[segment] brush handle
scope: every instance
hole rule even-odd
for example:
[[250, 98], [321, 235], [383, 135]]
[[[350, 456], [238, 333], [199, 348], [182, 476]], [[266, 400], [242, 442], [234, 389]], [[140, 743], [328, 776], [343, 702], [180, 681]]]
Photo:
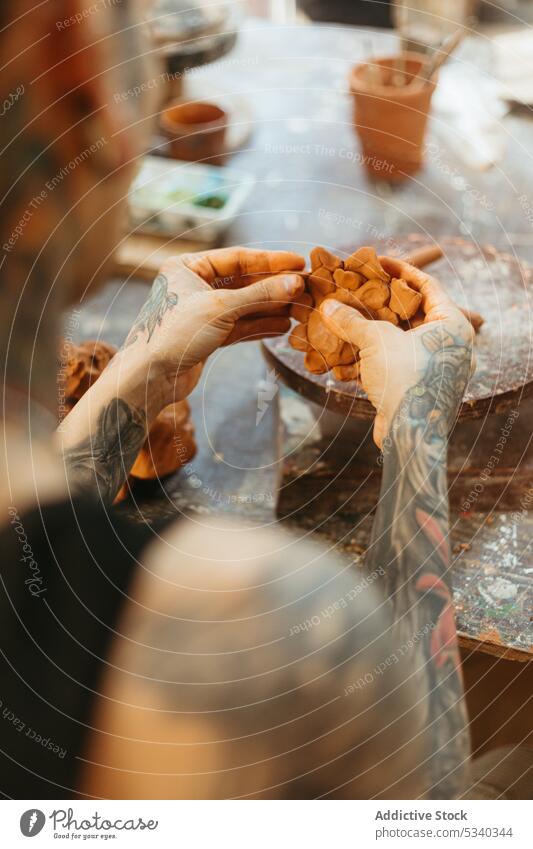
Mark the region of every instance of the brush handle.
[[422, 70], [421, 75], [429, 83], [437, 71], [444, 63], [464, 38], [466, 34], [465, 28], [461, 27], [452, 34], [446, 39], [442, 43], [429, 60], [424, 70]]
[[443, 256], [443, 249], [438, 245], [429, 245], [412, 252], [403, 260], [411, 265], [421, 269], [434, 262]]

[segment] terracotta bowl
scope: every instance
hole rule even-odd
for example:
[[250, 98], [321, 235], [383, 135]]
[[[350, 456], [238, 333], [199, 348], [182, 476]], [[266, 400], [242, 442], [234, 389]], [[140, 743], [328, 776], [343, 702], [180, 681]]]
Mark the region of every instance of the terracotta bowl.
[[[362, 149], [362, 161], [370, 176], [390, 182], [400, 182], [418, 171], [423, 163], [423, 146], [431, 100], [436, 84], [436, 77], [427, 82], [417, 76], [426, 62], [426, 57], [421, 54], [406, 52], [393, 57], [376, 58], [370, 63], [363, 63], [352, 67], [349, 80], [354, 106], [354, 124]], [[392, 76], [397, 72], [399, 55], [405, 85], [392, 85]]]
[[173, 158], [190, 161], [211, 160], [219, 158], [225, 151], [225, 139], [228, 117], [226, 112], [219, 106], [213, 103], [196, 101], [197, 102], [173, 102], [162, 113], [160, 119], [160, 125], [170, 142], [170, 151]]

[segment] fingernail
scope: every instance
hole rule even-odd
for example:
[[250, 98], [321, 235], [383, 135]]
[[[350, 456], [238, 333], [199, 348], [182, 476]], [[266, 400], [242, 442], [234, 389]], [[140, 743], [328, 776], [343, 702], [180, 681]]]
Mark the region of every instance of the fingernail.
[[288, 295], [293, 295], [298, 291], [301, 286], [301, 277], [297, 275], [284, 275], [283, 280], [283, 287]]
[[324, 313], [332, 318], [336, 312], [339, 308], [339, 303], [332, 299], [331, 300], [327, 300], [323, 303], [321, 308]]

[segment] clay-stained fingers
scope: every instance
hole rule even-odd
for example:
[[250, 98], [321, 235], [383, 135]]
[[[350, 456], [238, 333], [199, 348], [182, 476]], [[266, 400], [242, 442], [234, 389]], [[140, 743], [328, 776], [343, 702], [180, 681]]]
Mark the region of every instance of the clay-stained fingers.
[[231, 247], [212, 250], [196, 254], [185, 254], [181, 258], [185, 265], [192, 270], [213, 287], [218, 288], [239, 288], [255, 282], [267, 276], [275, 275], [282, 272], [301, 271], [305, 265], [305, 261], [303, 257], [288, 251], [270, 251], [249, 249], [240, 247]]
[[475, 332], [479, 331], [484, 322], [483, 316], [458, 306], [455, 302], [442, 288], [437, 280], [404, 261], [388, 257], [380, 257], [383, 266], [395, 277], [404, 281], [413, 289], [419, 292], [422, 296], [422, 309], [418, 311], [424, 316], [422, 323], [418, 321], [413, 326], [438, 320], [445, 320], [465, 317]]
[[205, 282], [212, 286], [216, 276], [216, 273], [208, 258], [207, 253], [200, 253], [183, 254], [176, 258], [172, 258], [169, 262], [171, 263], [175, 262], [180, 264], [201, 278]]
[[282, 304], [275, 302], [261, 304], [261, 309], [254, 313], [250, 313], [246, 316], [250, 319], [257, 319], [266, 316], [276, 316], [291, 317], [292, 303], [293, 302]]
[[299, 322], [307, 322], [314, 309], [314, 299], [310, 294], [304, 291], [292, 303], [290, 307], [290, 316]]
[[224, 343], [225, 346], [245, 341], [255, 341], [263, 339], [276, 337], [285, 334], [291, 328], [291, 322], [289, 318], [279, 317], [252, 318], [243, 318], [238, 320], [235, 324], [233, 329]]
[[405, 280], [410, 283], [419, 292], [423, 293], [424, 288], [432, 281], [437, 285], [439, 291], [442, 291], [436, 281], [423, 271], [396, 257], [380, 256], [379, 261], [382, 265], [392, 277]]
[[460, 310], [471, 325], [476, 333], [478, 333], [485, 322], [485, 320], [482, 315], [476, 312], [463, 307], [459, 307]]
[[438, 281], [424, 272], [402, 260], [390, 257], [380, 256], [379, 260], [384, 269], [394, 278], [402, 279], [422, 295], [422, 306], [428, 321], [450, 317], [450, 310], [456, 310], [456, 306], [442, 288]]
[[279, 308], [289, 304], [303, 292], [304, 282], [301, 276], [288, 273], [267, 277], [248, 286], [237, 289], [229, 290], [221, 294], [221, 305], [236, 318], [247, 316], [267, 313], [271, 307]]
[[321, 305], [320, 313], [325, 323], [330, 330], [341, 339], [354, 345], [362, 351], [374, 343], [385, 331], [401, 332], [391, 324], [384, 322], [371, 321], [366, 318], [356, 309], [341, 303], [333, 298], [325, 300]]
[[[164, 276], [167, 280], [169, 289], [178, 293], [178, 295], [193, 294], [205, 291], [209, 291], [209, 284], [205, 277], [183, 261], [185, 255], [179, 256], [169, 257], [161, 267], [157, 277]], [[197, 257], [201, 255], [189, 255]]]
[[243, 280], [243, 285], [247, 285], [250, 279], [257, 279], [258, 277], [278, 275], [283, 272], [300, 271], [305, 267], [305, 258], [289, 251], [264, 251], [240, 248], [239, 253], [239, 267], [241, 276]]

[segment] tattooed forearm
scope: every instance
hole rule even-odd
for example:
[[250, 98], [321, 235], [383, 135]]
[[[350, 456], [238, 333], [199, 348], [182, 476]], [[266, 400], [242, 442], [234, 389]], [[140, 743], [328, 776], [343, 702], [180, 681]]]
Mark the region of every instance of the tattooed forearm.
[[97, 489], [99, 497], [111, 503], [124, 482], [146, 437], [146, 416], [144, 412], [128, 404], [120, 398], [114, 398], [100, 413], [95, 432], [82, 442], [66, 452], [65, 458], [69, 471], [69, 475], [74, 481], [76, 488], [87, 491]]
[[439, 328], [426, 331], [421, 342], [430, 354], [426, 371], [422, 379], [406, 393], [384, 445], [384, 461], [381, 497], [375, 520], [369, 558], [371, 566], [384, 566], [387, 597], [393, 609], [394, 629], [400, 642], [410, 639], [412, 646], [412, 673], [419, 697], [425, 699], [427, 706], [426, 729], [427, 745], [428, 797], [450, 799], [459, 795], [465, 787], [469, 754], [469, 741], [450, 585], [449, 517], [446, 474], [447, 438], [468, 380], [471, 352], [470, 346]]
[[146, 332], [146, 342], [149, 342], [156, 328], [161, 325], [165, 313], [178, 303], [178, 295], [174, 292], [168, 292], [168, 280], [164, 274], [159, 274], [153, 284], [149, 298], [143, 306], [135, 321], [133, 326], [126, 339], [124, 345], [126, 347], [134, 343], [140, 335]]

